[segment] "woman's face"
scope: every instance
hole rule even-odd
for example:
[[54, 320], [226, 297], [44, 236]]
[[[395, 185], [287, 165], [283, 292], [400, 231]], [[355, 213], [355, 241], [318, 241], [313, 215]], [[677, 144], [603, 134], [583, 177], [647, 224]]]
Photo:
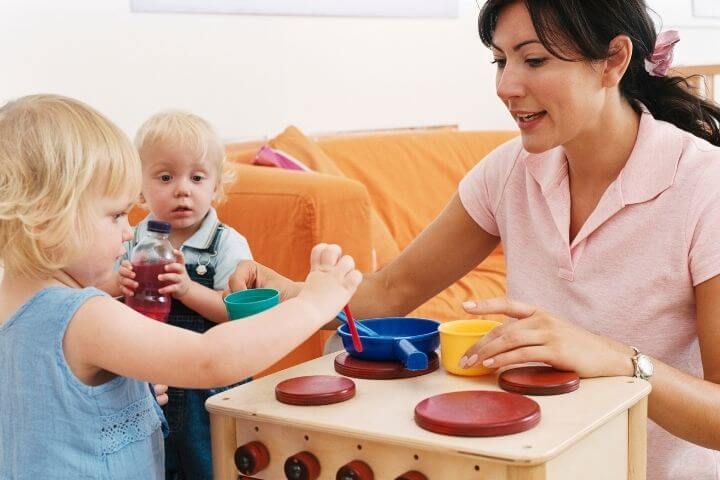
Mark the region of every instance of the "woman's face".
[[[514, 2], [501, 11], [493, 38], [492, 50], [497, 67], [496, 82], [496, 93], [506, 106], [521, 130], [523, 145], [528, 152], [538, 153], [579, 140], [599, 126], [606, 91], [602, 86], [602, 75], [599, 69], [584, 61], [565, 61], [553, 56], [540, 42], [524, 2]], [[569, 52], [568, 57], [573, 58], [573, 54]]]

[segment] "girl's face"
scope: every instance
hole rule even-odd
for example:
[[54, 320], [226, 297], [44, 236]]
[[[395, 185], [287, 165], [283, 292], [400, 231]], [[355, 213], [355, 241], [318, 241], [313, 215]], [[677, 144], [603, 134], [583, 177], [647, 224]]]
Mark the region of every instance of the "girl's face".
[[92, 222], [91, 229], [91, 251], [85, 252], [80, 258], [64, 269], [69, 275], [83, 287], [100, 285], [107, 281], [112, 273], [115, 263], [126, 252], [122, 243], [132, 239], [132, 231], [128, 223], [127, 215], [134, 202], [130, 202], [126, 199], [113, 199], [105, 197], [95, 202], [93, 218], [85, 219]]
[[[528, 11], [523, 2], [514, 2], [501, 11], [494, 34], [492, 50], [497, 67], [496, 82], [496, 93], [509, 110], [521, 131], [524, 149], [531, 153], [540, 153], [560, 145], [566, 145], [574, 141], [580, 141], [583, 135], [598, 127], [604, 100], [601, 70], [584, 61], [565, 61], [551, 55], [539, 41]], [[573, 53], [568, 53], [568, 57], [573, 58]]]

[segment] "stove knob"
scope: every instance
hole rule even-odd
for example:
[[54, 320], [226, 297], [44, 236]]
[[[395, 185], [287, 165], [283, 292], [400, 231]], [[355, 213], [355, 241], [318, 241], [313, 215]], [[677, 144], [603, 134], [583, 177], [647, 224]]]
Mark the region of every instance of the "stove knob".
[[284, 471], [285, 475], [288, 480], [316, 480], [320, 474], [320, 464], [317, 458], [309, 452], [303, 451], [292, 456], [287, 459], [284, 465]]
[[268, 466], [270, 457], [267, 449], [261, 442], [254, 441], [237, 448], [234, 457], [236, 466], [239, 472], [245, 475], [252, 475], [262, 470]]
[[427, 476], [419, 472], [415, 471], [409, 471], [396, 478], [395, 480], [428, 480]]
[[358, 460], [354, 460], [339, 469], [336, 476], [336, 480], [374, 480], [374, 475], [372, 470], [365, 462]]

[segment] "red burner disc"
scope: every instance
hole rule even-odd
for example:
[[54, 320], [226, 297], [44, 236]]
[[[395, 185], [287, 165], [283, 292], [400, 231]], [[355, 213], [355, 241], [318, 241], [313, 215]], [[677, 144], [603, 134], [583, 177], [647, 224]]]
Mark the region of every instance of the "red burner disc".
[[281, 402], [289, 404], [306, 406], [313, 405], [324, 405], [341, 402], [352, 398], [355, 394], [355, 385], [353, 381], [344, 377], [324, 375], [316, 375], [312, 376], [305, 376], [288, 379], [279, 383], [275, 389], [276, 399]]
[[436, 353], [432, 352], [428, 354], [428, 368], [424, 370], [414, 371], [406, 369], [401, 361], [381, 361], [365, 360], [353, 357], [344, 351], [335, 358], [334, 365], [336, 372], [350, 377], [364, 379], [396, 379], [416, 377], [435, 371], [439, 368], [439, 359]]
[[421, 428], [438, 433], [457, 436], [481, 437], [507, 435], [529, 430], [539, 423], [541, 416], [540, 407], [535, 401], [518, 394], [492, 391], [461, 391], [437, 395], [421, 401], [415, 408], [415, 421]]
[[529, 395], [554, 395], [568, 393], [577, 390], [580, 384], [580, 380], [578, 376], [575, 372], [561, 371], [545, 366], [531, 366], [511, 369], [505, 371], [500, 374], [498, 382], [500, 387], [504, 390]]

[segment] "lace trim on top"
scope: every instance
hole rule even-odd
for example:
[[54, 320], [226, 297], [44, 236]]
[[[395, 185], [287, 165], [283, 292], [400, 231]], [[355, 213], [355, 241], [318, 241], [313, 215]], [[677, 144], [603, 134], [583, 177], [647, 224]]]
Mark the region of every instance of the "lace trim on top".
[[131, 404], [118, 413], [101, 417], [101, 445], [103, 454], [111, 454], [120, 450], [129, 444], [142, 440], [150, 436], [160, 427], [161, 423], [153, 405], [154, 400], [150, 395]]

